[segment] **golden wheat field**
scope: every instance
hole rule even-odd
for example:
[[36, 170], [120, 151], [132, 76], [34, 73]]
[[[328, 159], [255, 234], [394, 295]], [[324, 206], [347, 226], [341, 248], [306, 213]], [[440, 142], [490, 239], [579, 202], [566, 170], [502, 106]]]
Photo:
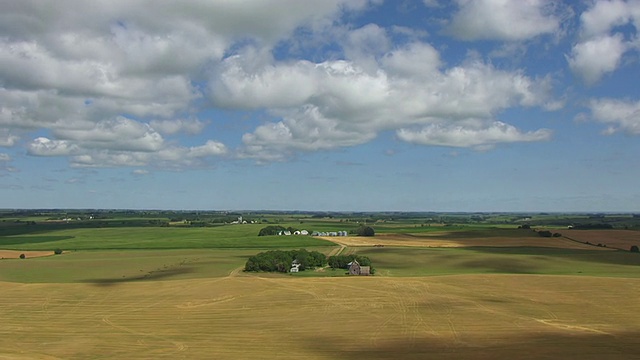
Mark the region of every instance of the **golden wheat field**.
[[480, 236], [476, 237], [468, 236], [456, 238], [448, 237], [449, 233], [444, 232], [425, 235], [397, 234], [381, 234], [374, 237], [361, 237], [357, 236], [339, 237], [320, 237], [322, 238], [344, 246], [357, 247], [386, 246], [415, 247], [436, 247], [440, 248], [455, 247], [540, 247], [564, 249], [581, 249], [594, 250], [593, 246], [568, 239], [563, 237], [559, 238], [545, 238], [537, 236], [507, 236], [485, 237]]
[[50, 256], [54, 255], [54, 251], [26, 251], [8, 250], [4, 250], [0, 249], [0, 259], [17, 259], [23, 254], [28, 258], [32, 258]]
[[38, 284], [0, 283], [0, 359], [355, 359], [554, 359], [558, 358], [603, 359], [636, 359], [640, 338], [640, 279], [522, 275], [468, 275], [414, 278], [305, 278], [244, 276], [235, 272], [228, 277], [204, 279], [103, 284]]

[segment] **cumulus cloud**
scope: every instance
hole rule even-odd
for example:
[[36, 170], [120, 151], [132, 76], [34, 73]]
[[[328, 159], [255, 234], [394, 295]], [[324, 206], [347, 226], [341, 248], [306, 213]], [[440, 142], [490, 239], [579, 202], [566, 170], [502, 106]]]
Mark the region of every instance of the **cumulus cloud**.
[[[26, 1], [3, 6], [0, 16], [0, 146], [14, 146], [18, 140], [15, 129], [23, 133], [43, 129], [50, 131], [51, 136], [37, 138], [27, 144], [28, 154], [40, 156], [75, 156], [72, 163], [97, 165], [100, 160], [105, 160], [105, 166], [145, 163], [160, 158], [159, 153], [170, 148], [161, 135], [198, 134], [205, 128], [207, 122], [190, 118], [207, 88], [200, 79], [218, 65], [225, 54], [239, 42], [249, 41], [267, 55], [270, 49], [300, 27], [321, 28], [332, 24], [342, 13], [362, 9], [372, 4], [366, 0], [331, 0], [303, 3], [296, 0], [222, 1], [211, 2], [187, 1], [178, 4], [169, 0], [147, 1], [118, 0], [90, 3], [78, 0], [62, 0], [53, 8]], [[193, 158], [223, 153], [217, 141], [212, 140], [199, 148], [173, 146]]]
[[607, 73], [613, 72], [618, 66], [621, 58], [626, 48], [621, 34], [611, 36], [603, 36], [586, 41], [578, 44], [573, 47], [571, 55], [567, 58], [572, 71], [579, 75], [588, 84], [593, 84], [599, 80]]
[[276, 123], [268, 123], [260, 126], [252, 133], [245, 134], [242, 138], [245, 148], [239, 156], [253, 158], [262, 161], [275, 161], [284, 160], [295, 152], [324, 150], [361, 144], [371, 140], [376, 136], [375, 130], [360, 129], [356, 127], [350, 128], [342, 126], [340, 120], [325, 117], [318, 107], [309, 105], [300, 110], [292, 112], [281, 121]]
[[152, 166], [176, 168], [192, 166], [201, 166], [209, 159], [227, 154], [228, 150], [224, 144], [210, 139], [203, 145], [191, 147], [185, 147], [168, 144], [164, 141], [163, 137], [148, 124], [123, 117], [117, 117], [113, 119], [101, 121], [84, 128], [68, 129], [68, 128], [52, 130], [55, 140], [43, 137], [36, 138], [27, 145], [28, 154], [36, 156], [72, 156], [71, 161], [72, 166], [79, 167], [113, 167]]
[[638, 46], [634, 39], [626, 39], [622, 32], [614, 31], [617, 26], [631, 24], [636, 30], [640, 21], [640, 2], [636, 1], [606, 0], [600, 0], [593, 3], [593, 6], [580, 16], [581, 26], [581, 40], [573, 46], [571, 53], [567, 58], [570, 67], [573, 72], [584, 80], [586, 84], [591, 85], [597, 82], [606, 74], [615, 71], [620, 65], [622, 57], [630, 50]]
[[193, 147], [188, 148], [184, 156], [190, 158], [201, 158], [206, 157], [223, 155], [227, 153], [227, 149], [225, 145], [217, 141], [209, 140], [204, 145]]
[[[501, 71], [484, 62], [472, 59], [460, 65], [447, 68], [442, 65], [438, 51], [426, 43], [414, 42], [392, 50], [380, 56], [376, 63], [377, 71], [371, 72], [355, 61], [341, 60], [312, 63], [308, 61], [288, 62], [273, 62], [263, 67], [248, 71], [243, 58], [231, 56], [225, 61], [212, 99], [219, 104], [270, 109], [271, 115], [282, 120], [265, 123], [243, 137], [244, 147], [241, 152], [241, 157], [253, 157], [262, 161], [284, 159], [296, 152], [323, 150], [360, 144], [374, 139], [380, 131], [431, 124], [438, 118], [454, 123], [470, 118], [490, 119], [499, 112], [513, 106], [546, 106], [549, 102], [549, 79], [533, 79], [518, 71]], [[513, 141], [530, 141], [544, 137], [530, 134], [512, 137]], [[483, 142], [502, 141], [499, 137], [487, 137]], [[443, 130], [456, 128], [446, 126]], [[398, 137], [403, 141], [409, 137]]]
[[98, 122], [92, 128], [84, 129], [61, 129], [53, 131], [57, 138], [72, 142], [83, 148], [96, 149], [109, 149], [123, 151], [157, 151], [161, 149], [164, 143], [163, 137], [149, 126], [124, 117], [117, 117], [117, 118]]
[[376, 59], [387, 52], [391, 47], [391, 42], [385, 29], [375, 24], [369, 24], [361, 28], [347, 32], [343, 45], [345, 55], [347, 59], [355, 61], [369, 70], [375, 71], [377, 67]]
[[402, 140], [411, 143], [423, 145], [432, 145], [454, 147], [471, 147], [482, 150], [490, 148], [501, 143], [524, 142], [544, 141], [550, 139], [552, 132], [547, 129], [541, 129], [530, 132], [522, 132], [513, 126], [499, 121], [489, 123], [481, 122], [461, 124], [432, 124], [418, 130], [404, 129], [398, 129], [397, 136]]
[[[446, 64], [435, 46], [423, 41], [425, 34], [401, 27], [384, 28], [373, 23], [357, 28], [339, 22], [341, 14], [379, 3], [365, 0], [332, 0], [309, 2], [294, 0], [267, 0], [203, 2], [191, 1], [178, 4], [170, 0], [96, 2], [65, 0], [53, 12], [24, 0], [2, 10], [0, 21], [0, 146], [14, 146], [25, 134], [42, 130], [47, 134], [26, 143], [27, 153], [36, 156], [67, 156], [74, 167], [182, 167], [207, 165], [212, 159], [229, 155], [230, 151], [221, 141], [210, 139], [198, 146], [183, 145], [184, 134], [201, 134], [210, 122], [199, 117], [209, 106], [234, 110], [259, 110], [271, 117], [244, 134], [236, 156], [262, 161], [283, 160], [299, 152], [326, 150], [357, 145], [373, 140], [382, 131], [398, 131], [398, 140], [430, 144], [416, 139], [446, 138], [443, 133], [450, 130], [458, 139], [463, 131], [474, 133], [482, 140], [460, 146], [486, 146], [500, 142], [544, 140], [543, 131], [522, 132], [509, 125], [494, 121], [497, 114], [512, 107], [549, 106], [550, 79], [529, 77], [521, 70], [501, 70], [484, 61], [471, 58], [456, 64]], [[491, 1], [477, 2], [462, 1], [449, 29], [462, 38], [472, 36], [505, 40], [523, 40], [558, 30], [558, 20], [551, 6], [542, 1], [511, 2]], [[321, 34], [335, 51], [318, 59], [293, 57], [283, 49], [301, 39], [291, 39], [306, 32]], [[476, 6], [479, 12], [467, 29], [460, 24]], [[469, 118], [480, 119], [484, 126], [469, 125]], [[578, 68], [581, 54], [576, 50], [575, 60]]]
[[580, 17], [582, 28], [582, 35], [586, 38], [597, 37], [608, 33], [613, 27], [623, 25], [640, 15], [640, 4], [636, 1], [609, 0], [605, 1], [600, 0], [595, 2], [591, 8], [583, 13]]
[[595, 99], [590, 101], [589, 106], [593, 120], [609, 125], [604, 134], [612, 134], [618, 132], [624, 132], [633, 135], [640, 135], [640, 101], [623, 100], [615, 99]]
[[4, 129], [0, 129], [0, 147], [13, 147], [18, 142], [19, 138], [18, 136], [10, 134], [8, 130]]
[[202, 132], [207, 125], [207, 123], [196, 119], [177, 119], [175, 120], [152, 120], [150, 123], [151, 127], [161, 133], [170, 135], [182, 132], [189, 134], [198, 134]]
[[65, 140], [54, 140], [44, 137], [38, 137], [27, 144], [27, 148], [28, 154], [36, 156], [65, 156], [74, 154], [78, 152], [79, 148], [77, 145]]
[[550, 2], [543, 0], [527, 0], [521, 1], [499, 0], [457, 0], [459, 11], [454, 15], [448, 28], [448, 32], [457, 37], [464, 40], [476, 40], [483, 39], [513, 41], [526, 40], [544, 34], [548, 34], [558, 31], [560, 22], [557, 16], [553, 14], [553, 8]]
[[204, 145], [190, 147], [172, 146], [168, 146], [156, 152], [127, 151], [109, 150], [92, 150], [84, 151], [83, 154], [71, 157], [71, 163], [72, 167], [87, 168], [122, 167], [137, 167], [150, 166], [159, 168], [174, 169], [179, 169], [208, 166], [210, 160], [227, 154], [228, 150], [225, 145], [217, 141], [209, 140]]
[[405, 77], [412, 76], [418, 76], [422, 75], [427, 76], [434, 74], [441, 65], [441, 61], [439, 52], [429, 44], [416, 42], [408, 45], [404, 48], [395, 50], [387, 53], [381, 62], [385, 68], [390, 74], [394, 74]]
[[4, 153], [0, 153], [0, 162], [7, 162], [11, 161], [11, 158], [9, 154]]

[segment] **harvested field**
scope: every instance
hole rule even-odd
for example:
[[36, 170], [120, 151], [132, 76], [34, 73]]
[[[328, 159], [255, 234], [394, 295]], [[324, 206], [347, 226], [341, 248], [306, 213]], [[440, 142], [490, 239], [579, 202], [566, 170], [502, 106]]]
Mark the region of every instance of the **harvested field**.
[[0, 283], [1, 300], [0, 358], [40, 359], [45, 358], [83, 359], [141, 358], [236, 359], [345, 359], [349, 358], [384, 359], [515, 359], [567, 358], [594, 359], [636, 359], [640, 338], [640, 279], [627, 279], [518, 275], [467, 275], [429, 278], [283, 278], [237, 277], [115, 284], [108, 286], [93, 284], [32, 284]]
[[19, 259], [21, 254], [24, 254], [27, 259], [32, 258], [45, 257], [54, 255], [54, 251], [28, 251], [6, 250], [0, 250], [0, 259]]
[[640, 246], [640, 231], [626, 230], [580, 230], [572, 229], [570, 230], [563, 230], [562, 233], [565, 237], [584, 243], [588, 242], [594, 245], [600, 244], [605, 245], [609, 248], [613, 248], [628, 251], [632, 245]]
[[537, 236], [530, 236], [528, 232], [522, 236], [504, 236], [486, 237], [470, 235], [466, 237], [456, 237], [446, 232], [433, 233], [417, 235], [407, 234], [378, 234], [373, 237], [323, 237], [321, 238], [345, 246], [381, 246], [424, 247], [542, 247], [597, 250], [592, 246], [563, 238], [546, 238]]

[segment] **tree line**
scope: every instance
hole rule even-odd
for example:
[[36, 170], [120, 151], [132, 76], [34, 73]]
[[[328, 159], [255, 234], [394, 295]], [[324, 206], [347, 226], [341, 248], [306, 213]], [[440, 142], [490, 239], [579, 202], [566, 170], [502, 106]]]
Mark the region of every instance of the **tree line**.
[[295, 260], [299, 265], [299, 271], [321, 267], [328, 265], [334, 269], [348, 269], [351, 262], [356, 261], [362, 266], [369, 266], [372, 275], [375, 271], [371, 261], [368, 257], [354, 254], [348, 255], [340, 255], [327, 257], [323, 254], [317, 251], [309, 251], [305, 249], [299, 249], [297, 250], [273, 250], [259, 253], [249, 258], [245, 265], [244, 271], [249, 272], [280, 272], [285, 273], [289, 272]]
[[282, 226], [276, 225], [271, 225], [261, 229], [258, 234], [258, 236], [264, 236], [277, 235], [282, 231], [289, 231], [292, 233], [298, 230], [292, 227], [288, 227], [286, 228]]
[[309, 251], [305, 249], [299, 249], [297, 250], [273, 250], [260, 253], [249, 258], [245, 265], [245, 271], [257, 272], [259, 271], [288, 273], [295, 259], [300, 265], [298, 270], [302, 271], [319, 267], [324, 267], [327, 263], [327, 259], [325, 255], [317, 251]]

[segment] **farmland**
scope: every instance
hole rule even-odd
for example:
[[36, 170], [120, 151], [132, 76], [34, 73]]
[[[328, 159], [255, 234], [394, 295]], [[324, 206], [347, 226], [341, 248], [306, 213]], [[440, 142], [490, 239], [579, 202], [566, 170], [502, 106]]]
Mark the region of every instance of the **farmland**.
[[[632, 359], [640, 342], [640, 255], [623, 249], [640, 242], [638, 230], [561, 230], [562, 237], [545, 238], [528, 229], [518, 229], [520, 219], [509, 225], [498, 221], [472, 224], [463, 222], [462, 214], [444, 215], [434, 221], [416, 216], [375, 223], [378, 234], [371, 238], [353, 237], [256, 236], [262, 224], [224, 224], [213, 226], [139, 226], [149, 219], [135, 213], [94, 228], [84, 224], [52, 224], [42, 217], [28, 217], [37, 224], [19, 224], [13, 216], [0, 231], [0, 249], [12, 257], [0, 261], [0, 318], [0, 359], [203, 358], [232, 359], [278, 358], [337, 359], [347, 358], [402, 359], [511, 359], [567, 358], [596, 359]], [[349, 277], [339, 270], [307, 271], [297, 274], [245, 273], [241, 270], [247, 258], [263, 250], [307, 248], [329, 254], [360, 254], [371, 258], [378, 272], [373, 277]], [[356, 215], [313, 218], [305, 214], [261, 214], [260, 218], [286, 226], [328, 230], [351, 230], [357, 226]], [[64, 254], [31, 258], [32, 251], [44, 254], [58, 248], [64, 250]], [[15, 258], [16, 253], [27, 253], [26, 259]], [[165, 218], [154, 215], [153, 221], [165, 222]], [[546, 223], [538, 226], [553, 229], [555, 225]]]

